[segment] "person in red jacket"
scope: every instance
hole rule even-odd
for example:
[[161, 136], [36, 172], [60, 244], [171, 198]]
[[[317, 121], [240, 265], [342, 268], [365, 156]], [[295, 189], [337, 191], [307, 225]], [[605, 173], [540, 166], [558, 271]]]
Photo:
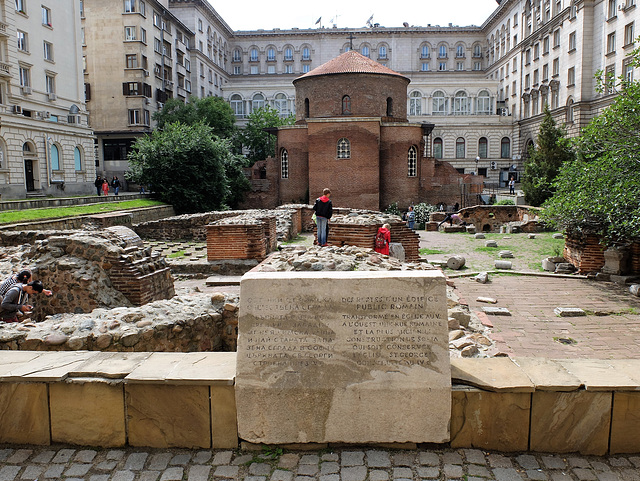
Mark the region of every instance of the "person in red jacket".
[[389, 255], [389, 246], [391, 238], [390, 233], [390, 224], [384, 224], [379, 229], [376, 235], [374, 249], [377, 252], [385, 255]]

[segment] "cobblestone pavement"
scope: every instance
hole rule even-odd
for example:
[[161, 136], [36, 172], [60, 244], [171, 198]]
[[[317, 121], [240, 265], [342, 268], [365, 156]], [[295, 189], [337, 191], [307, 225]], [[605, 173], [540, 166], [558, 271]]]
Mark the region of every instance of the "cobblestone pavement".
[[36, 480], [99, 481], [198, 481], [221, 480], [270, 481], [374, 481], [396, 480], [523, 481], [530, 480], [569, 481], [640, 481], [640, 455], [602, 457], [571, 455], [525, 454], [496, 454], [475, 449], [415, 450], [384, 450], [368, 448], [324, 449], [319, 451], [281, 452], [278, 448], [267, 451], [247, 452], [224, 450], [197, 450], [91, 449], [63, 446], [31, 447], [0, 447], [0, 481]]

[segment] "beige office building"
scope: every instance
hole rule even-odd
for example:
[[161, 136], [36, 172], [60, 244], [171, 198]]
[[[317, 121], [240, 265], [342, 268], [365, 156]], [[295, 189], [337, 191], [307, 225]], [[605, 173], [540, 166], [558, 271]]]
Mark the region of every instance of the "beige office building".
[[82, 76], [81, 32], [80, 25], [81, 1], [77, 0], [36, 2], [32, 0], [1, 0], [0, 5], [0, 194], [5, 198], [23, 198], [27, 196], [64, 195], [86, 192], [88, 183], [95, 179], [94, 143], [84, 99], [84, 84]]

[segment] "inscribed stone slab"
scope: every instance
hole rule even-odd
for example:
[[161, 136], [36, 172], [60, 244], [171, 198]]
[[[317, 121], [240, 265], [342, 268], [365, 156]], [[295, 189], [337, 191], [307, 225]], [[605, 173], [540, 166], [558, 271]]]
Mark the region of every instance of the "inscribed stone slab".
[[247, 273], [241, 282], [236, 397], [240, 438], [250, 442], [271, 444], [336, 442], [359, 443], [446, 442], [449, 437], [448, 427], [451, 405], [451, 383], [448, 345], [445, 279], [439, 271], [370, 271], [366, 272], [311, 272]]

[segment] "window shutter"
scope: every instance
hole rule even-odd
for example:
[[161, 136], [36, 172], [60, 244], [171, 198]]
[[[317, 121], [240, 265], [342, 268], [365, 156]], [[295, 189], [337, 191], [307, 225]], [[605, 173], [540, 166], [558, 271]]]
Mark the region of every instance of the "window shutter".
[[128, 83], [124, 82], [126, 83], [123, 83], [123, 95], [129, 95], [129, 92]]

